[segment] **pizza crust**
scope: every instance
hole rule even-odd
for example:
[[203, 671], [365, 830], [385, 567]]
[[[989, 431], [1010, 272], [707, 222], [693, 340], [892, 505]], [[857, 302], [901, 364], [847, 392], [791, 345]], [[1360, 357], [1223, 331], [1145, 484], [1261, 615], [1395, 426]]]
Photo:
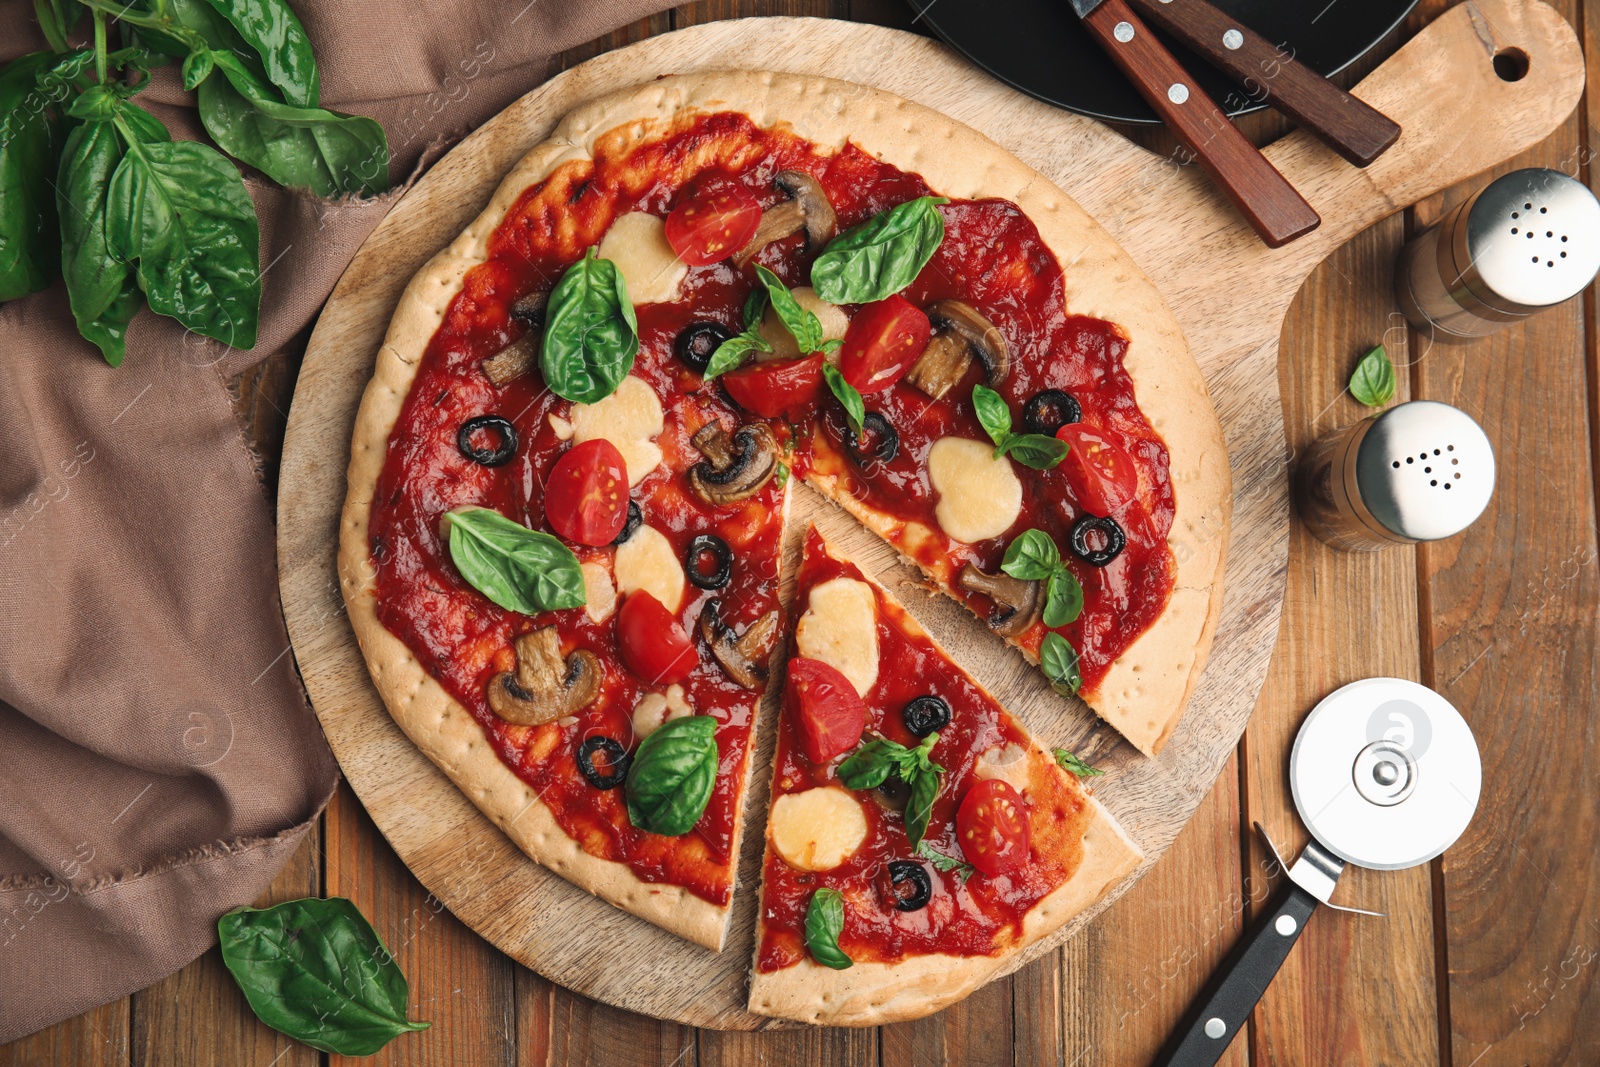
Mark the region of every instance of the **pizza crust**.
[[[1202, 668], [1219, 606], [1230, 497], [1226, 451], [1200, 375], [1175, 322], [1153, 287], [1115, 242], [1068, 197], [995, 144], [952, 119], [879, 90], [823, 78], [772, 73], [712, 72], [661, 79], [579, 106], [510, 171], [480, 216], [411, 280], [398, 304], [355, 421], [339, 550], [340, 587], [375, 685], [402, 730], [529, 856], [594, 894], [698, 944], [720, 949], [729, 911], [675, 887], [644, 883], [621, 863], [589, 857], [559, 828], [547, 806], [496, 756], [474, 719], [425, 672], [410, 651], [377, 620], [367, 518], [391, 433], [426, 347], [468, 270], [485, 260], [489, 238], [521, 193], [567, 163], [593, 158], [598, 142], [614, 153], [650, 139], [687, 114], [739, 110], [763, 127], [786, 122], [802, 138], [836, 150], [849, 141], [904, 170], [921, 173], [938, 192], [960, 198], [1003, 197], [1016, 201], [1032, 219], [1068, 271], [1068, 300], [1075, 310], [1116, 320], [1135, 341], [1128, 364], [1145, 414], [1163, 437], [1182, 446], [1174, 455], [1179, 512], [1171, 541], [1179, 559], [1179, 599], [1113, 667], [1096, 709], [1144, 751], [1154, 753], [1169, 734]], [[861, 1008], [855, 1014], [904, 1017], [909, 1008]], [[942, 983], [970, 990], [982, 977], [958, 977]], [[964, 960], [955, 973], [976, 976], [975, 964]]]

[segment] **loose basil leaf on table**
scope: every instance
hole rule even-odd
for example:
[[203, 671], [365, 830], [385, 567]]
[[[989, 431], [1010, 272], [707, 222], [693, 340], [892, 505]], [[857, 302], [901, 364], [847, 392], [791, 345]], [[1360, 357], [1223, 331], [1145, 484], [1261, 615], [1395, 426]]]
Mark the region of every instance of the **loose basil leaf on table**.
[[594, 403], [611, 394], [631, 370], [639, 347], [636, 316], [622, 274], [611, 261], [599, 258], [592, 246], [584, 257], [568, 268], [551, 292], [547, 306], [540, 362], [547, 385], [558, 395], [575, 402]]
[[39, 86], [39, 76], [57, 60], [53, 52], [38, 52], [15, 59], [0, 72], [0, 301], [8, 301], [48, 287], [59, 271], [60, 247], [51, 170], [40, 162], [53, 159], [65, 136]]
[[458, 571], [469, 584], [499, 606], [528, 615], [582, 606], [586, 601], [585, 585], [578, 560], [569, 548], [552, 535], [523, 526], [493, 510], [480, 507], [464, 507], [446, 513], [443, 522], [448, 551]]
[[844, 919], [844, 897], [838, 890], [825, 887], [815, 891], [808, 905], [805, 922], [805, 938], [808, 949], [816, 962], [838, 971], [853, 966], [853, 960], [838, 946], [838, 938], [843, 933]]
[[129, 144], [109, 185], [106, 206], [108, 239], [113, 252], [125, 261], [136, 260], [139, 283], [151, 308], [180, 322], [189, 330], [244, 350], [255, 346], [260, 298], [259, 233], [254, 207], [237, 169], [216, 150], [195, 141], [143, 141], [121, 111], [114, 123]]
[[1395, 397], [1397, 387], [1396, 371], [1384, 348], [1381, 344], [1366, 353], [1353, 372], [1349, 384], [1352, 395], [1362, 405], [1372, 408], [1381, 407]]
[[982, 427], [995, 445], [993, 456], [997, 459], [1009, 454], [1013, 459], [1033, 469], [1049, 469], [1060, 463], [1068, 453], [1069, 447], [1066, 443], [1048, 435], [1034, 434], [1013, 434], [1010, 410], [1004, 399], [993, 389], [983, 385], [976, 385], [972, 395], [975, 413]]
[[319, 196], [376, 195], [388, 189], [388, 147], [383, 128], [373, 120], [317, 108], [295, 107], [279, 99], [275, 90], [230, 52], [208, 52], [222, 77], [207, 77], [198, 86], [199, 114], [208, 133], [230, 156], [256, 167], [285, 187], [307, 188]]
[[691, 831], [702, 816], [714, 789], [719, 756], [715, 738], [716, 720], [706, 715], [693, 715], [670, 720], [647, 736], [634, 754], [626, 782], [626, 801], [631, 824], [648, 832], [674, 837]]
[[63, 149], [56, 181], [56, 195], [61, 237], [61, 267], [70, 307], [81, 335], [97, 345], [107, 363], [117, 367], [124, 359], [126, 328], [138, 310], [139, 296], [130, 268], [113, 253], [107, 238], [106, 204], [111, 179], [123, 159], [122, 142], [111, 121], [101, 120], [82, 123], [69, 134]]
[[1082, 684], [1078, 653], [1067, 640], [1057, 633], [1049, 632], [1045, 636], [1040, 648], [1039, 660], [1041, 668], [1053, 688], [1064, 695], [1076, 695]]
[[850, 430], [859, 438], [863, 433], [865, 414], [864, 400], [859, 392], [845, 380], [840, 370], [832, 363], [824, 362], [822, 369], [823, 376], [830, 390], [843, 407]]
[[948, 202], [947, 198], [926, 196], [900, 204], [837, 236], [811, 266], [811, 285], [821, 298], [834, 304], [867, 303], [886, 298], [910, 285], [937, 250], [944, 237], [944, 220], [937, 206]]
[[1088, 764], [1079, 757], [1066, 749], [1056, 748], [1053, 752], [1054, 757], [1059, 766], [1081, 778], [1103, 775], [1105, 772]]
[[310, 42], [300, 21], [284, 0], [208, 0], [211, 6], [229, 22], [237, 32], [257, 53], [269, 81], [280, 89], [289, 104], [302, 108], [317, 108], [320, 92], [319, 76]]
[[407, 1019], [408, 983], [377, 933], [351, 901], [341, 898], [311, 898], [283, 903], [266, 909], [239, 908], [222, 916], [217, 923], [223, 960], [257, 1016], [269, 1026], [321, 1051], [361, 1057], [375, 1053], [399, 1034], [427, 1029], [431, 1024]]

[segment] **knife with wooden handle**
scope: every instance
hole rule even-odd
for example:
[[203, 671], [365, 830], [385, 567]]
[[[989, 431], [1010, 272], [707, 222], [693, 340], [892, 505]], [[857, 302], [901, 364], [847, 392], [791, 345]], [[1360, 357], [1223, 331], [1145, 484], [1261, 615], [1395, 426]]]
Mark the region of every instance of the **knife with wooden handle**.
[[1315, 211], [1198, 86], [1124, 0], [1071, 0], [1072, 6], [1092, 36], [1179, 139], [1196, 154], [1196, 158], [1270, 247], [1279, 247], [1315, 229], [1321, 222]]
[[1155, 25], [1173, 35], [1241, 84], [1250, 100], [1270, 104], [1294, 119], [1350, 162], [1364, 168], [1397, 141], [1402, 129], [1386, 116], [1296, 60], [1291, 52], [1276, 46], [1206, 0], [1129, 0], [1131, 6]]

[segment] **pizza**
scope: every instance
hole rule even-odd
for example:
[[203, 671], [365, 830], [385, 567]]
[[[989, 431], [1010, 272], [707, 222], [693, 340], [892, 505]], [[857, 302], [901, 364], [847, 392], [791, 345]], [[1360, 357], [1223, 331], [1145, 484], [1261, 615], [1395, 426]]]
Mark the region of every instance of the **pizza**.
[[[1226, 448], [1201, 375], [1159, 294], [1118, 245], [1061, 190], [973, 131], [889, 94], [823, 78], [715, 71], [663, 78], [575, 109], [508, 174], [481, 215], [412, 279], [398, 304], [356, 418], [340, 540], [341, 590], [376, 688], [407, 736], [531, 857], [583, 889], [693, 942], [720, 950], [732, 904], [748, 789], [764, 694], [784, 670], [783, 554], [790, 498], [801, 479], [846, 510], [1038, 666], [1055, 689], [1081, 698], [1141, 752], [1155, 755], [1171, 735], [1203, 667], [1220, 606], [1231, 499]], [[1028, 936], [1013, 925], [972, 957], [1006, 950]], [[1078, 797], [1085, 832], [1110, 818]], [[1061, 886], [1078, 886], [1072, 856], [1059, 853]]]
[[813, 527], [806, 536], [793, 609], [797, 616], [777, 739], [750, 999], [752, 1012], [829, 1025], [871, 1025], [938, 1010], [982, 985], [1004, 962], [1104, 895], [1138, 864], [1141, 852], [1073, 774], [1034, 741], [1024, 727], [948, 656], [889, 594], [855, 564], [836, 555]]

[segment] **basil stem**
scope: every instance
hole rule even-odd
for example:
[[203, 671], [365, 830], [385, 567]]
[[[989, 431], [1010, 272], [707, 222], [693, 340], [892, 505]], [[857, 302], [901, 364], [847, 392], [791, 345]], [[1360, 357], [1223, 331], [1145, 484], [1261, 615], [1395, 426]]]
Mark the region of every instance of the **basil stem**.
[[837, 236], [812, 263], [811, 284], [821, 298], [834, 304], [867, 303], [886, 298], [910, 285], [937, 250], [944, 237], [944, 220], [937, 206], [948, 202], [947, 198], [924, 196], [898, 205]]
[[647, 736], [633, 756], [626, 782], [626, 803], [631, 824], [650, 833], [675, 836], [690, 832], [699, 821], [714, 790], [719, 756], [715, 736], [716, 720], [706, 715], [693, 715], [670, 720]]
[[523, 526], [493, 510], [481, 507], [466, 507], [447, 512], [442, 521], [448, 550], [454, 564], [468, 584], [502, 608], [528, 615], [582, 606], [586, 600], [585, 584], [577, 558], [569, 548], [552, 535]]
[[808, 905], [805, 921], [806, 944], [814, 960], [824, 966], [838, 970], [847, 969], [853, 965], [851, 958], [839, 947], [838, 940], [843, 931], [844, 921], [844, 897], [838, 890], [825, 887], [815, 891]]
[[402, 1033], [427, 1029], [430, 1024], [407, 1019], [408, 983], [385, 945], [352, 902], [340, 898], [289, 901], [267, 909], [239, 908], [224, 915], [217, 921], [222, 958], [258, 1018], [272, 1028], [321, 1051], [354, 1056], [371, 1055]]
[[1392, 400], [1396, 393], [1397, 385], [1396, 372], [1384, 346], [1380, 344], [1366, 353], [1353, 372], [1349, 382], [1349, 388], [1352, 395], [1359, 403], [1370, 408], [1378, 408]]
[[610, 395], [631, 370], [639, 347], [636, 316], [620, 271], [610, 261], [598, 258], [592, 246], [584, 257], [567, 269], [551, 292], [547, 306], [540, 362], [546, 382], [556, 394], [571, 401], [592, 404]]

